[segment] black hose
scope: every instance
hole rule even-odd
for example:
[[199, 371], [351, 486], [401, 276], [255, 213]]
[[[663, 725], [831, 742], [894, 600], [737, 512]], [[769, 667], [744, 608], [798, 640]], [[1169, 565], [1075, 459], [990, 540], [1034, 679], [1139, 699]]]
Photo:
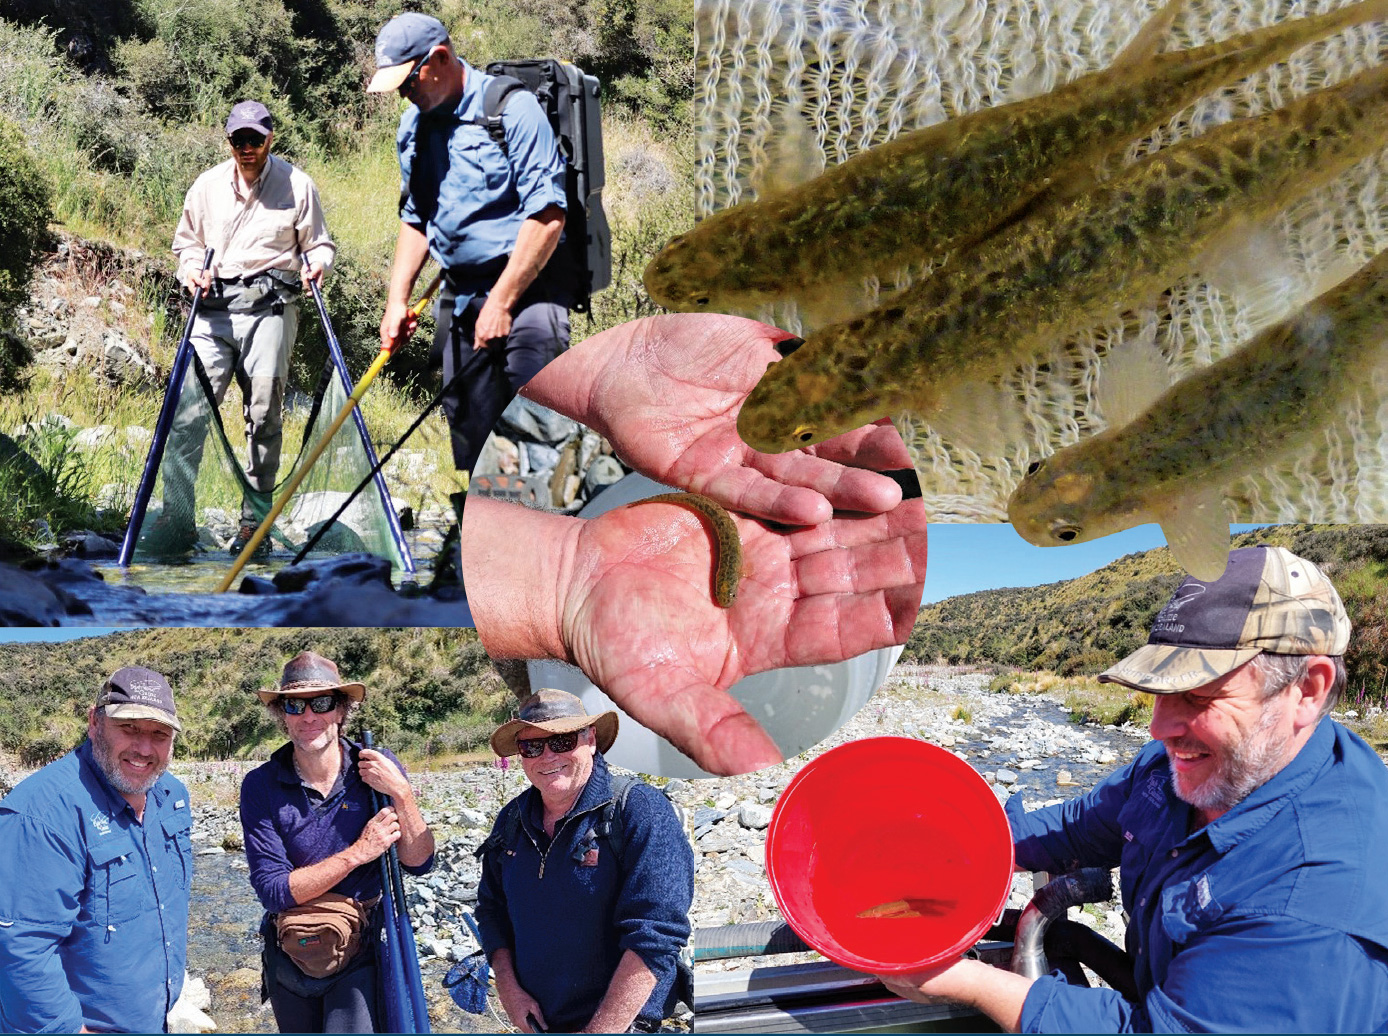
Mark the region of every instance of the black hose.
[[1051, 922], [1064, 916], [1069, 907], [1091, 902], [1100, 902], [1113, 898], [1112, 874], [1107, 868], [1086, 868], [1057, 876], [1035, 894], [1018, 921], [1010, 970], [1029, 978], [1038, 978], [1050, 970], [1044, 947], [1045, 932]]
[[693, 940], [693, 955], [695, 962], [750, 956], [807, 951], [811, 949], [788, 924], [782, 921], [765, 921], [753, 923], [721, 926], [696, 930]]

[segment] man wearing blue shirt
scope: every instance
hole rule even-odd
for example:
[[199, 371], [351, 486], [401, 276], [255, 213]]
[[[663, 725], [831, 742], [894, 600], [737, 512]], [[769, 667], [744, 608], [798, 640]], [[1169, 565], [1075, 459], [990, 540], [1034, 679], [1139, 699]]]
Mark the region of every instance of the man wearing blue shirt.
[[166, 1032], [166, 1016], [182, 990], [186, 955], [192, 858], [187, 787], [166, 772], [179, 723], [170, 686], [161, 674], [136, 665], [118, 670], [103, 686], [89, 714], [88, 741], [23, 781], [0, 804], [0, 1032]]
[[1337, 592], [1317, 567], [1280, 547], [1233, 550], [1224, 576], [1212, 583], [1187, 578], [1157, 617], [1148, 643], [1099, 678], [1155, 694], [1150, 745], [1088, 794], [1057, 806], [1010, 816], [1019, 869], [1059, 872], [1086, 866], [1119, 866], [1137, 1003], [1110, 989], [1069, 985], [1057, 972], [1034, 980], [967, 959], [921, 974], [884, 979], [895, 992], [911, 998], [942, 996], [974, 1005], [1005, 1027], [1028, 1032], [1388, 1031], [1388, 884], [1380, 873], [1388, 854], [1388, 768], [1362, 740], [1326, 716], [1343, 691], [1350, 624]]
[[378, 34], [375, 51], [377, 71], [367, 88], [369, 92], [397, 92], [412, 103], [401, 118], [397, 139], [401, 178], [401, 216], [386, 308], [380, 330], [382, 348], [391, 349], [414, 330], [408, 310], [411, 291], [424, 262], [431, 254], [448, 275], [438, 306], [436, 345], [442, 349], [444, 383], [453, 387], [444, 397], [456, 468], [470, 472], [491, 429], [514, 394], [568, 343], [570, 290], [551, 259], [562, 234], [565, 217], [564, 167], [550, 126], [535, 97], [522, 90], [511, 97], [501, 116], [506, 148], [490, 137], [483, 116], [483, 96], [492, 78], [457, 58], [443, 24], [426, 15], [408, 11], [390, 20]]

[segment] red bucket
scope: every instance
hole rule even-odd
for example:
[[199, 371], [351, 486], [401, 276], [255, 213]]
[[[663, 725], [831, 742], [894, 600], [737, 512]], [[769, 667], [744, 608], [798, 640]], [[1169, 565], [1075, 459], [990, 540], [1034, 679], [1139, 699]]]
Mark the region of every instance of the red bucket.
[[1013, 865], [1012, 839], [1003, 808], [986, 782], [969, 765], [944, 749], [911, 738], [883, 737], [852, 742], [830, 750], [806, 765], [789, 784], [776, 804], [766, 843], [767, 877], [784, 918], [806, 943], [842, 966], [869, 973], [901, 973], [922, 970], [953, 959], [971, 947], [997, 919], [1009, 894]]

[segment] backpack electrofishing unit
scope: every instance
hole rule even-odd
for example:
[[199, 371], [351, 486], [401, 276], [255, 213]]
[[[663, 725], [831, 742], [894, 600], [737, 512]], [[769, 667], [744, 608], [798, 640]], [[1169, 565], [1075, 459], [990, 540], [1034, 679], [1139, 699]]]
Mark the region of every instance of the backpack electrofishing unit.
[[479, 121], [502, 150], [508, 152], [500, 115], [510, 97], [521, 88], [535, 95], [553, 130], [566, 166], [566, 204], [565, 241], [560, 247], [567, 250], [568, 268], [571, 272], [575, 312], [588, 312], [592, 295], [611, 284], [611, 234], [600, 196], [605, 180], [598, 80], [570, 63], [548, 58], [493, 62], [486, 66], [486, 73], [496, 77], [488, 85], [483, 98], [483, 116]]

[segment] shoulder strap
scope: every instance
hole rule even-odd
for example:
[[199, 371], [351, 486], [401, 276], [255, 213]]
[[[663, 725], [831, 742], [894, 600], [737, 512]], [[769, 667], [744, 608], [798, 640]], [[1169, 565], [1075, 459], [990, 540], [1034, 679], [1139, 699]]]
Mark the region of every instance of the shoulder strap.
[[502, 122], [502, 114], [509, 99], [516, 91], [525, 89], [524, 83], [510, 75], [496, 75], [486, 86], [483, 97], [483, 116], [474, 122], [486, 129], [490, 137], [509, 158], [509, 153]]
[[627, 799], [633, 787], [642, 782], [634, 776], [627, 774], [615, 774], [610, 777], [611, 798], [602, 808], [601, 816], [595, 827], [595, 833], [600, 837], [606, 838], [613, 851], [619, 867], [624, 870], [623, 852], [625, 840], [623, 813]]
[[486, 857], [497, 850], [514, 843], [521, 833], [521, 810], [519, 806], [520, 796], [503, 807], [493, 830], [473, 852], [474, 858], [484, 862]]

